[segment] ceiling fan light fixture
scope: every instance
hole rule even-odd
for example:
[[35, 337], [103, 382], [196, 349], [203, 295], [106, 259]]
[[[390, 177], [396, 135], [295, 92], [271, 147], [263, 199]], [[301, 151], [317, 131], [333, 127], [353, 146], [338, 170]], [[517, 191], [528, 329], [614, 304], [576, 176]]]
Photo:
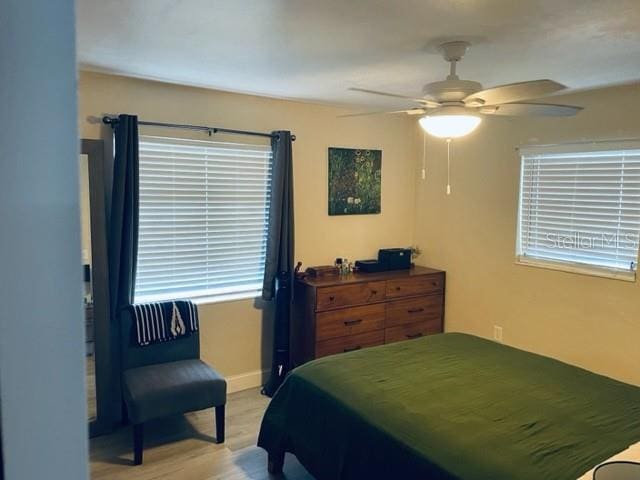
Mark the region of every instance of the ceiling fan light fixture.
[[462, 137], [467, 135], [476, 129], [481, 122], [481, 118], [476, 115], [465, 114], [445, 114], [427, 115], [419, 119], [420, 126], [429, 134], [435, 137], [449, 139]]

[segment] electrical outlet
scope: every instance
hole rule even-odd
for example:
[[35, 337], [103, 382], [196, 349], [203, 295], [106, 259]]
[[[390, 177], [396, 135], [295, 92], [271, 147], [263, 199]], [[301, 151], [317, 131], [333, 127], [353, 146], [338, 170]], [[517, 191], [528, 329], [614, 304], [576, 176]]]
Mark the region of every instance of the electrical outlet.
[[503, 330], [502, 326], [494, 325], [494, 329], [493, 334], [494, 340], [501, 343], [503, 342]]

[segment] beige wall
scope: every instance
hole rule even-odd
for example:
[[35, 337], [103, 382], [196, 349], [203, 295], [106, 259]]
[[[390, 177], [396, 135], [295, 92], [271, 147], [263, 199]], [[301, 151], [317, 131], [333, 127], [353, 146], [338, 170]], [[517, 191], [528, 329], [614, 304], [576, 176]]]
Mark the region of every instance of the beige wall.
[[[414, 235], [415, 154], [414, 133], [409, 119], [397, 117], [336, 118], [346, 110], [326, 106], [248, 96], [92, 73], [82, 72], [79, 81], [79, 122], [82, 138], [98, 138], [110, 135], [109, 131], [98, 124], [88, 122], [86, 118], [107, 113], [135, 113], [142, 119], [178, 123], [200, 124], [261, 131], [291, 129], [297, 137], [294, 147], [296, 258], [307, 266], [331, 263], [336, 256], [343, 256], [353, 259], [375, 256], [379, 247], [411, 245]], [[240, 375], [269, 367], [270, 315], [255, 307], [253, 300], [205, 305], [201, 307], [203, 357], [226, 375]], [[382, 211], [381, 215], [334, 217], [327, 216], [327, 150], [329, 146], [381, 148], [383, 152], [382, 195]], [[174, 136], [185, 135], [183, 131], [146, 129], [145, 132]], [[243, 137], [217, 137], [223, 140], [237, 141]]]
[[[325, 106], [254, 97], [83, 72], [80, 77], [80, 124], [82, 138], [98, 138], [110, 132], [87, 121], [87, 117], [119, 112], [138, 113], [141, 118], [161, 121], [205, 124], [256, 130], [291, 129], [299, 139], [294, 143], [297, 258], [307, 265], [330, 263], [337, 255], [358, 258], [374, 256], [378, 247], [417, 244], [425, 251], [418, 263], [447, 269], [446, 328], [492, 338], [494, 323], [503, 327], [505, 343], [547, 355], [626, 381], [640, 385], [640, 286], [632, 283], [514, 265], [519, 170], [518, 145], [633, 136], [640, 136], [640, 85], [614, 88], [555, 99], [588, 107], [574, 119], [486, 119], [474, 134], [453, 143], [452, 196], [446, 196], [446, 143], [429, 137], [427, 145], [427, 180], [418, 179], [423, 137], [413, 119], [389, 117], [338, 119], [343, 110]], [[241, 375], [269, 367], [272, 314], [251, 300], [201, 305], [203, 357], [227, 375]], [[382, 215], [329, 217], [327, 213], [327, 146], [353, 146], [383, 149]], [[177, 135], [181, 132], [164, 130], [162, 134]]]
[[91, 244], [90, 207], [89, 184], [88, 155], [82, 153], [79, 157], [80, 197], [80, 218], [81, 236], [82, 258], [83, 263], [91, 263]]
[[[586, 106], [586, 110], [573, 119], [520, 119], [492, 118], [485, 121], [471, 136], [453, 143], [452, 194], [446, 197], [446, 147], [443, 141], [428, 139], [427, 181], [417, 180], [416, 241], [425, 251], [420, 263], [440, 267], [447, 271], [446, 330], [463, 331], [491, 338], [494, 324], [502, 325], [505, 343], [551, 356], [631, 383], [640, 384], [640, 288], [638, 284], [515, 265], [514, 261], [519, 177], [519, 158], [514, 147], [527, 143], [542, 144], [585, 139], [621, 138], [640, 135], [640, 85], [596, 91], [553, 100]], [[414, 128], [420, 150], [423, 136]]]

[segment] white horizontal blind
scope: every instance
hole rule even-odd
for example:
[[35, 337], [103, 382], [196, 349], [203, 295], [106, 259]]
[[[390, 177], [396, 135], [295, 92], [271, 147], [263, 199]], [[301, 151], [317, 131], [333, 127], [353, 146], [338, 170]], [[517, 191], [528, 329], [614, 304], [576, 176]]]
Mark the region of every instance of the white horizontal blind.
[[145, 136], [141, 136], [139, 142], [140, 166], [140, 208], [138, 258], [135, 291], [136, 302], [178, 298], [224, 295], [261, 290], [265, 261], [266, 236], [271, 185], [272, 152], [269, 146], [235, 144]]
[[561, 152], [522, 152], [518, 252], [523, 259], [537, 259], [619, 271], [635, 272], [638, 253], [638, 244], [640, 225], [640, 149]]

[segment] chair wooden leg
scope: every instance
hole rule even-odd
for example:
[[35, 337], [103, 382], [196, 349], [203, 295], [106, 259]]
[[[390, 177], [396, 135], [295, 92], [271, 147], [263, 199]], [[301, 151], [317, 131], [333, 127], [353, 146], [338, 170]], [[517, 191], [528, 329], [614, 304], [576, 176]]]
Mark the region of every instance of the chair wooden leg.
[[225, 405], [215, 407], [216, 436], [216, 443], [220, 444], [225, 441]]
[[268, 452], [268, 472], [275, 475], [283, 473], [284, 459], [285, 455], [284, 452]]
[[144, 436], [143, 423], [133, 425], [133, 430], [134, 452], [134, 464], [138, 465], [142, 464], [143, 460], [143, 444]]

